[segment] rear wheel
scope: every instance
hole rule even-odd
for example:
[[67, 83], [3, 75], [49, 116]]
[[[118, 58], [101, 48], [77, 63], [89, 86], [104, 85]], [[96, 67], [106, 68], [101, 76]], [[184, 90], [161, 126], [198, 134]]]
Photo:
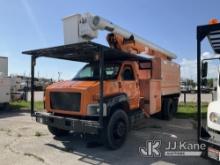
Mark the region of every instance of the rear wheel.
[[172, 98], [165, 98], [163, 99], [162, 110], [162, 118], [165, 120], [171, 120], [175, 114], [177, 110], [177, 103], [178, 105], [177, 101], [176, 101]]
[[177, 113], [178, 109], [178, 105], [179, 101], [178, 98], [173, 98], [174, 110], [174, 115]]
[[126, 139], [129, 127], [128, 117], [126, 113], [126, 112], [122, 111], [124, 110], [119, 109], [115, 111], [110, 118], [109, 122], [107, 123], [107, 127], [105, 133], [105, 143], [107, 147], [114, 150], [120, 148], [124, 143]]
[[68, 130], [65, 130], [50, 126], [48, 126], [48, 131], [49, 129], [50, 133], [58, 137], [67, 135], [69, 132]]

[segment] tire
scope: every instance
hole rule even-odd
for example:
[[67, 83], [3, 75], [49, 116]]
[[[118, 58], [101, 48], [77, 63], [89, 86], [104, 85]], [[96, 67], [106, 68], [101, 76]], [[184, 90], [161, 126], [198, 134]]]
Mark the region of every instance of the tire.
[[207, 160], [208, 156], [208, 153], [207, 148], [203, 151], [202, 152], [201, 157], [206, 158]]
[[174, 115], [177, 113], [178, 109], [178, 104], [179, 102], [178, 98], [173, 98], [174, 112], [173, 116]]
[[123, 110], [119, 109], [112, 114], [107, 124], [107, 125], [106, 129], [104, 133], [105, 143], [106, 147], [107, 147], [110, 149], [115, 150], [119, 148], [123, 145], [126, 140], [129, 128], [129, 123], [127, 114]]
[[177, 110], [175, 103], [172, 98], [165, 98], [163, 99], [162, 110], [162, 118], [165, 120], [170, 120], [172, 119], [174, 115]]
[[49, 132], [57, 137], [59, 137], [63, 136], [68, 135], [69, 131], [67, 130], [60, 129], [55, 127], [49, 126], [48, 127]]
[[0, 109], [6, 111], [4, 110], [9, 110], [10, 108], [9, 103], [4, 103], [0, 104]]
[[9, 110], [10, 108], [10, 107], [9, 103], [4, 103], [3, 106], [4, 111], [5, 110]]

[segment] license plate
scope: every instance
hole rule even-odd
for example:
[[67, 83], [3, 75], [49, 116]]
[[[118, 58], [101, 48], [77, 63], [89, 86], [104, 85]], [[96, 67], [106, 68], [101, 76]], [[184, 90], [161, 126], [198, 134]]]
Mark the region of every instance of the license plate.
[[220, 161], [220, 151], [215, 149], [211, 147], [208, 147], [208, 157], [216, 160]]

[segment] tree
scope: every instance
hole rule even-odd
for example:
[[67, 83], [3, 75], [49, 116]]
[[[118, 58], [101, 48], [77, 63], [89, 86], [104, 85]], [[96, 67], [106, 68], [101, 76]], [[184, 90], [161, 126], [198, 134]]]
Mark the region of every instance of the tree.
[[207, 81], [207, 87], [212, 88], [213, 86], [213, 80], [214, 82], [213, 78], [208, 78]]
[[192, 79], [187, 79], [186, 82], [187, 87], [188, 86], [192, 86], [193, 88], [197, 85], [196, 84]]

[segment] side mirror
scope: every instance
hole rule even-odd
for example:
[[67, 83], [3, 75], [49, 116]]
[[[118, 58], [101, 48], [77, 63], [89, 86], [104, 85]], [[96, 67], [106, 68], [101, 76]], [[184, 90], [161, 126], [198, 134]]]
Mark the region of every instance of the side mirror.
[[206, 78], [207, 76], [208, 66], [208, 62], [203, 62], [202, 65], [202, 78]]
[[218, 84], [220, 87], [220, 72], [219, 74]]

